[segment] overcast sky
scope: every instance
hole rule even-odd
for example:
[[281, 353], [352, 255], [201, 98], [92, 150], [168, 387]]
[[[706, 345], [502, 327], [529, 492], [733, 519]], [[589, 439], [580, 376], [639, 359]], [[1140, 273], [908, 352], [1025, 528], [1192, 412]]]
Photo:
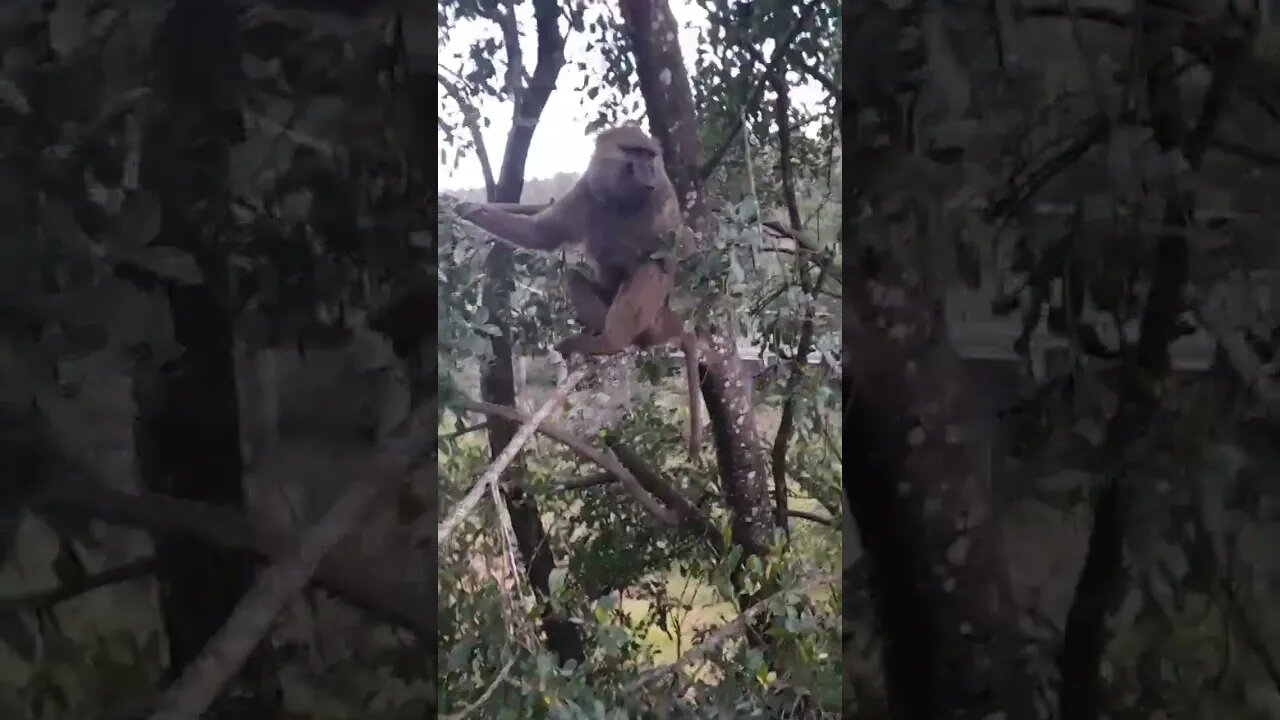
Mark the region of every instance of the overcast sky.
[[[556, 89], [551, 94], [533, 138], [525, 173], [527, 179], [544, 179], [561, 172], [577, 172], [586, 165], [594, 142], [586, 133], [586, 124], [595, 114], [598, 104], [575, 90], [582, 84], [582, 74], [573, 62], [567, 62], [560, 72]], [[482, 133], [495, 176], [500, 165], [505, 139], [511, 124], [510, 104], [486, 98], [480, 103], [479, 111], [492, 122]], [[439, 165], [439, 186], [443, 191], [483, 187], [483, 178], [478, 161], [471, 155], [464, 157], [455, 166], [452, 152], [447, 162]], [[452, 72], [460, 69], [461, 63], [454, 55], [463, 54], [476, 38], [493, 35], [490, 22], [459, 25], [452, 31], [449, 43], [440, 47], [440, 63]], [[706, 21], [701, 8], [686, 0], [670, 0], [670, 5], [680, 27], [679, 36], [687, 70], [692, 73], [696, 33], [689, 25]], [[536, 42], [532, 34], [533, 20], [530, 5], [522, 2], [517, 8], [522, 30], [522, 40], [528, 71], [532, 72]], [[821, 88], [810, 82], [793, 89], [793, 104], [799, 106], [815, 104], [821, 100]], [[570, 33], [564, 53], [571, 61], [586, 54], [586, 38], [580, 33]], [[588, 72], [599, 76], [603, 69], [603, 60], [594, 54], [588, 61]], [[438, 87], [440, 105], [456, 107]], [[505, 55], [499, 52], [494, 65], [502, 72]], [[762, 49], [767, 54], [772, 52], [772, 45]], [[443, 134], [438, 131], [440, 144], [444, 143]]]

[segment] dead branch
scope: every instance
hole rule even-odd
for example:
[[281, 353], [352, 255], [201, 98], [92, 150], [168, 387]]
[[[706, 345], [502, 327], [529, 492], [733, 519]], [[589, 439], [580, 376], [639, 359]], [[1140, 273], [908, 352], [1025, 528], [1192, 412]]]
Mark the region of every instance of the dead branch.
[[515, 658], [511, 658], [504, 666], [495, 680], [491, 683], [477, 700], [456, 713], [441, 716], [441, 720], [463, 720], [485, 704], [496, 690], [506, 679], [511, 669], [515, 663]]
[[817, 244], [808, 233], [803, 230], [785, 225], [781, 222], [776, 220], [763, 221], [762, 225], [780, 236], [789, 238], [793, 240], [805, 251], [809, 253], [818, 253]]
[[461, 429], [445, 434], [439, 436], [438, 442], [445, 442], [467, 434], [488, 428], [489, 423], [486, 421], [464, 427]]
[[[253, 522], [242, 513], [230, 508], [154, 494], [133, 494], [93, 485], [78, 485], [61, 488], [53, 494], [38, 500], [36, 507], [41, 512], [78, 516], [140, 529], [159, 534], [193, 536], [224, 548], [250, 553], [261, 558], [274, 556], [297, 543], [291, 532]], [[425, 640], [434, 642], [436, 631], [435, 603], [414, 585], [402, 579], [402, 569], [380, 566], [370, 567], [367, 562], [338, 555], [326, 557], [314, 579], [318, 585], [354, 606], [381, 620], [409, 628]]]
[[789, 516], [808, 520], [831, 527], [836, 527], [836, 523], [832, 518], [804, 511], [790, 509], [786, 512]]
[[438, 529], [437, 541], [439, 546], [445, 546], [458, 525], [465, 519], [478, 504], [483, 495], [515, 458], [522, 447], [533, 435], [541, 424], [569, 394], [586, 375], [590, 366], [584, 364], [568, 376], [530, 418], [524, 422], [501, 453], [494, 460], [482, 476], [466, 494]]
[[[674, 526], [679, 524], [679, 519], [675, 513], [658, 503], [644, 488], [642, 483], [615, 457], [607, 453], [596, 450], [585, 441], [562, 428], [543, 423], [538, 426], [537, 431], [564, 445], [584, 459], [597, 464], [620, 481], [625, 489], [636, 499], [647, 512], [665, 525]], [[492, 416], [498, 416], [517, 422], [529, 422], [523, 414], [511, 407], [483, 402], [469, 401], [462, 404], [466, 409]]]
[[407, 421], [405, 435], [393, 439], [393, 444], [378, 456], [374, 462], [373, 479], [367, 482], [355, 481], [333, 504], [329, 511], [302, 534], [295, 551], [288, 553], [260, 572], [255, 584], [240, 601], [226, 622], [159, 700], [151, 720], [198, 720], [266, 634], [284, 605], [306, 586], [329, 551], [343, 539], [381, 496], [412, 472], [423, 459], [434, 456], [409, 449], [417, 434], [413, 430], [423, 425], [426, 418], [435, 419], [435, 403], [428, 403]]

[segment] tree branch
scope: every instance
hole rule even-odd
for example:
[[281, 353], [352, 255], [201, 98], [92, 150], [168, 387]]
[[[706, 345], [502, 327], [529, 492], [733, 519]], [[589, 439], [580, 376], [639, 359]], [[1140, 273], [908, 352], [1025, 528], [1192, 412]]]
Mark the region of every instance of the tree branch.
[[462, 93], [459, 87], [452, 81], [438, 74], [437, 80], [445, 90], [458, 104], [463, 115], [463, 121], [472, 136], [476, 151], [477, 159], [480, 164], [485, 184], [486, 198], [493, 199], [496, 185], [486, 147], [478, 120], [480, 114], [475, 107]]
[[488, 428], [488, 422], [484, 421], [470, 425], [458, 430], [439, 436], [438, 442], [445, 442], [470, 433]]
[[446, 545], [450, 537], [461, 521], [467, 517], [490, 487], [496, 484], [507, 467], [514, 460], [521, 449], [537, 430], [539, 426], [558, 406], [587, 374], [591, 365], [583, 365], [562, 381], [552, 394], [535, 412], [533, 416], [523, 421], [519, 429], [474, 485], [439, 526], [437, 540], [440, 546]]
[[[512, 90], [512, 126], [507, 138], [498, 179], [498, 193], [488, 200], [519, 201], [519, 190], [523, 183], [524, 165], [533, 133], [564, 62], [564, 41], [558, 31], [559, 5], [552, 0], [534, 0], [534, 7], [537, 42], [537, 62], [527, 87], [521, 88], [518, 80], [508, 79], [515, 84]], [[510, 4], [509, 28], [506, 16], [493, 18], [502, 28], [507, 47], [509, 66], [516, 67], [523, 74], [523, 57], [520, 49], [518, 33], [515, 27], [514, 2], [503, 0]]]
[[[1180, 182], [1170, 182], [1165, 191], [1165, 225], [1171, 229], [1160, 234], [1151, 269], [1152, 278], [1140, 321], [1140, 334], [1133, 360], [1120, 385], [1118, 408], [1108, 421], [1099, 462], [1107, 466], [1130, 453], [1133, 446], [1145, 436], [1159, 407], [1159, 396], [1150, 390], [1171, 372], [1169, 349], [1176, 337], [1179, 319], [1186, 308], [1185, 290], [1190, 278], [1190, 255], [1185, 232], [1178, 232], [1193, 220], [1194, 200]], [[1100, 715], [1104, 696], [1098, 667], [1107, 642], [1106, 615], [1119, 600], [1123, 575], [1123, 541], [1130, 518], [1126, 505], [1126, 465], [1114, 472], [1095, 500], [1088, 548], [1065, 623], [1059, 657], [1059, 716], [1065, 720], [1092, 720]], [[1172, 47], [1158, 46], [1147, 50], [1151, 63], [1145, 73], [1150, 101], [1149, 125], [1162, 152], [1181, 152], [1192, 172], [1198, 172], [1208, 143], [1214, 134], [1226, 98], [1252, 43], [1218, 44], [1210, 62], [1212, 79], [1195, 126], [1188, 132]]]
[[[421, 440], [412, 432], [407, 432], [375, 459], [371, 480], [353, 482], [324, 515], [302, 534], [295, 550], [284, 555], [260, 572], [256, 583], [241, 599], [227, 621], [160, 699], [151, 720], [198, 720], [268, 632], [286, 603], [304, 589], [326, 555], [349, 533], [380, 497], [413, 472], [421, 460], [435, 455], [412, 450], [412, 444]], [[435, 419], [435, 403], [428, 403], [406, 423], [410, 430], [421, 425], [426, 416]]]
[[797, 52], [791, 52], [790, 57], [791, 61], [825, 89], [838, 101], [842, 98], [842, 90], [834, 81], [831, 77], [826, 74], [814, 64], [807, 61]]
[[1008, 194], [991, 205], [986, 214], [989, 220], [1003, 219], [1016, 211], [1050, 181], [1069, 168], [1094, 146], [1106, 138], [1111, 128], [1108, 119], [1102, 116], [1095, 116], [1086, 126], [1084, 132], [1065, 147], [1042, 164], [1031, 171], [1022, 183], [1012, 183]]
[[490, 13], [484, 14], [499, 26], [503, 39], [504, 48], [507, 56], [507, 67], [504, 80], [504, 88], [512, 98], [516, 114], [519, 114], [523, 89], [522, 77], [524, 72], [523, 57], [515, 11], [515, 2], [511, 0], [500, 0]]
[[47, 609], [97, 589], [148, 576], [154, 572], [157, 564], [155, 558], [148, 557], [135, 560], [99, 573], [87, 575], [77, 581], [46, 590], [24, 595], [0, 598], [0, 615], [30, 609]]
[[837, 527], [836, 521], [830, 517], [828, 517], [809, 512], [791, 509], [787, 511], [788, 515], [798, 518], [809, 520], [813, 522], [825, 525], [832, 528]]
[[[768, 74], [776, 72], [786, 54], [786, 51], [816, 11], [822, 0], [810, 0], [805, 6], [796, 21], [782, 40], [776, 43], [774, 51], [761, 77], [757, 79], [753, 88], [742, 107], [747, 108], [754, 107], [759, 101], [766, 87]], [[724, 142], [701, 167], [698, 174], [700, 180], [705, 181], [712, 175], [726, 154], [729, 148], [733, 146], [743, 129], [744, 121], [740, 113], [739, 118], [734, 124]]]
[[563, 482], [556, 489], [563, 491], [570, 491], [584, 489], [601, 485], [611, 484], [617, 482], [617, 477], [608, 472], [599, 472], [584, 478]]
[[693, 528], [706, 537], [718, 554], [722, 554], [725, 549], [719, 532], [706, 515], [686, 496], [647, 465], [615, 436], [611, 434], [606, 436], [606, 442], [616, 454], [623, 465], [632, 472], [643, 487], [676, 511], [684, 524]]
[[729, 637], [744, 630], [752, 619], [766, 611], [770, 602], [780, 597], [793, 596], [800, 593], [806, 593], [820, 585], [835, 580], [831, 574], [823, 573], [811, 576], [792, 587], [784, 589], [760, 600], [747, 608], [729, 622], [705, 636], [701, 642], [679, 657], [675, 662], [645, 671], [630, 687], [634, 691], [644, 688], [660, 678], [672, 675], [685, 665], [702, 656], [710, 649]]
[[[617, 458], [597, 450], [580, 438], [561, 428], [543, 422], [537, 428], [537, 432], [559, 442], [584, 459], [597, 464], [616, 477], [648, 513], [666, 525], [674, 527], [680, 521], [671, 510], [660, 505], [643, 487], [633, 474], [619, 462]], [[517, 423], [527, 422], [525, 415], [512, 407], [477, 401], [464, 401], [461, 406], [463, 409], [488, 415], [502, 417]]]
[[1227, 601], [1228, 612], [1241, 631], [1239, 636], [1258, 660], [1275, 690], [1280, 691], [1280, 665], [1262, 640], [1264, 636], [1252, 622], [1235, 593], [1231, 583], [1225, 579], [1220, 579], [1219, 585]]
[[[36, 501], [35, 509], [44, 513], [78, 516], [163, 534], [193, 536], [224, 548], [251, 553], [261, 558], [273, 556], [296, 543], [288, 531], [252, 522], [241, 513], [228, 508], [155, 494], [131, 494], [99, 486], [78, 484], [64, 487]], [[320, 586], [380, 619], [412, 629], [424, 640], [434, 642], [436, 634], [435, 602], [428, 596], [400, 577], [404, 574], [399, 568], [371, 567], [366, 560], [339, 556], [326, 557], [314, 579]]]
[[1275, 168], [1280, 168], [1280, 154], [1258, 149], [1239, 142], [1218, 138], [1214, 138], [1209, 142], [1209, 146], [1226, 154], [1250, 161], [1266, 167]]
[[762, 223], [763, 226], [795, 241], [806, 252], [815, 254], [819, 252], [816, 242], [804, 231], [795, 227], [790, 227], [785, 225], [779, 221], [773, 220], [767, 220]]

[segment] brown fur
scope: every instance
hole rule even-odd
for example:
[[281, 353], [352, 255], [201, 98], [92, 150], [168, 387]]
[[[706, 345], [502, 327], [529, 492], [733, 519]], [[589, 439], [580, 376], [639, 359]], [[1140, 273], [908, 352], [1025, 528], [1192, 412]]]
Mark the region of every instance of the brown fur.
[[672, 185], [664, 169], [660, 147], [637, 126], [620, 126], [601, 133], [585, 173], [563, 197], [532, 216], [516, 214], [500, 204], [459, 207], [460, 215], [507, 242], [529, 249], [549, 251], [567, 244], [582, 243], [598, 274], [594, 280], [576, 271], [569, 277], [568, 290], [577, 317], [588, 331], [563, 341], [558, 348], [562, 354], [614, 354], [632, 345], [647, 347], [678, 341], [685, 353], [691, 421], [689, 453], [694, 457], [700, 444], [696, 339], [667, 303], [673, 284], [674, 268], [669, 257], [663, 262], [652, 257], [668, 233], [676, 233], [687, 250], [690, 244]]

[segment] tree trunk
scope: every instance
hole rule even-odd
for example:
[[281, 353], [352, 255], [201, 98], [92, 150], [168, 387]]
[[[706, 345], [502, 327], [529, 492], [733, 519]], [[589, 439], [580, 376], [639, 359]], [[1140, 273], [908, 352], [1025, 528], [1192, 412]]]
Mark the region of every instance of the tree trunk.
[[[846, 268], [844, 305], [845, 492], [870, 568], [870, 579], [882, 638], [887, 710], [890, 718], [1035, 718], [1032, 699], [1016, 655], [1017, 609], [1008, 603], [1006, 572], [989, 471], [985, 473], [966, 370], [948, 339], [942, 294], [946, 288], [934, 276], [927, 244], [938, 232], [927, 198], [914, 195], [900, 183], [881, 183], [882, 179], [921, 163], [912, 134], [915, 100], [903, 102], [903, 94], [924, 91], [914, 79], [929, 58], [887, 38], [908, 33], [924, 35], [929, 52], [949, 52], [945, 25], [951, 12], [969, 12], [974, 6], [908, 5], [897, 11], [880, 2], [845, 5], [846, 45], [888, 48], [846, 83], [846, 115], [860, 116], [846, 147], [858, 171], [846, 174], [855, 197], [845, 200], [845, 237], [855, 238], [854, 262]], [[881, 218], [886, 201], [906, 210], [902, 235], [866, 232], [858, 219], [865, 213]], [[953, 98], [952, 112], [960, 117], [972, 112], [968, 96]], [[931, 28], [924, 25], [929, 13], [941, 13]]]
[[[493, 202], [519, 202], [523, 187], [523, 174], [532, 137], [563, 62], [563, 39], [558, 33], [559, 4], [545, 0], [537, 0], [534, 4], [538, 43], [538, 62], [528, 86], [515, 94], [512, 129], [509, 133]], [[524, 487], [522, 463], [518, 457], [501, 476], [501, 484], [525, 569], [538, 598], [545, 601], [550, 595], [550, 574], [556, 563], [554, 552], [547, 539], [536, 500]], [[493, 358], [481, 373], [481, 396], [487, 402], [515, 408], [515, 390], [512, 347], [509, 330], [505, 323], [498, 323], [504, 332], [492, 339]], [[494, 243], [486, 260], [485, 304], [494, 319], [508, 316], [513, 286], [513, 250], [505, 243]], [[563, 664], [571, 660], [581, 663], [586, 655], [584, 641], [578, 626], [547, 609], [542, 622], [547, 644]], [[489, 417], [488, 439], [492, 457], [497, 457], [515, 435], [517, 425], [503, 417]]]
[[[1151, 266], [1152, 280], [1140, 324], [1140, 335], [1132, 363], [1124, 372], [1119, 390], [1120, 406], [1109, 421], [1101, 460], [1102, 472], [1112, 474], [1093, 504], [1093, 523], [1086, 556], [1066, 622], [1059, 659], [1059, 717], [1063, 720], [1097, 720], [1106, 709], [1100, 666], [1109, 639], [1105, 620], [1124, 590], [1123, 545], [1128, 525], [1125, 510], [1127, 455], [1149, 429], [1161, 400], [1154, 390], [1167, 378], [1171, 364], [1169, 350], [1179, 333], [1179, 319], [1187, 307], [1182, 293], [1190, 277], [1190, 254], [1186, 234], [1177, 228], [1187, 227], [1194, 218], [1194, 200], [1183, 177], [1170, 181], [1165, 192], [1165, 227], [1170, 229], [1159, 236]], [[1252, 45], [1248, 37], [1232, 37], [1225, 31], [1209, 49], [1212, 79], [1195, 126], [1189, 128], [1178, 83], [1178, 67], [1172, 45], [1165, 41], [1175, 29], [1154, 17], [1142, 19], [1149, 117], [1155, 141], [1165, 153], [1180, 152], [1193, 173], [1199, 169], [1237, 71]]]
[[[1022, 695], [1014, 657], [1009, 653], [1015, 608], [1001, 606], [1003, 561], [993, 517], [990, 479], [977, 472], [967, 433], [972, 427], [963, 366], [946, 339], [940, 304], [894, 273], [858, 268], [846, 287], [845, 334], [849, 354], [854, 357], [846, 399], [844, 487], [870, 566], [883, 639], [885, 680], [891, 718], [981, 718], [1001, 710], [1010, 718], [1025, 718], [1030, 698]], [[897, 295], [892, 308], [877, 300]]]
[[[163, 226], [156, 244], [177, 247], [191, 254], [204, 272], [203, 284], [170, 287], [168, 299], [176, 338], [185, 353], [156, 374], [142, 372], [136, 381], [139, 401], [136, 440], [143, 481], [147, 489], [190, 500], [243, 508], [242, 462], [233, 351], [233, 309], [228, 287], [228, 265], [217, 241], [228, 217], [227, 166], [229, 146], [243, 137], [237, 101], [240, 59], [236, 41], [236, 9], [235, 4], [177, 0], [158, 32], [154, 54], [157, 94], [163, 101], [147, 127], [140, 183], [157, 196], [163, 211]], [[225, 621], [253, 577], [250, 559], [211, 547], [202, 541], [171, 536], [155, 537], [163, 621], [168, 636], [170, 676], [180, 672]]]
[[[712, 233], [712, 225], [699, 175], [702, 150], [692, 92], [678, 42], [677, 24], [666, 1], [624, 0], [620, 8], [636, 60], [636, 71], [653, 133], [663, 146], [665, 164], [688, 224], [696, 233]], [[768, 483], [768, 461], [760, 441], [734, 334], [727, 329], [699, 333], [703, 360], [699, 366], [700, 385], [710, 421], [724, 496], [732, 515], [733, 542], [743, 547], [744, 555], [765, 555], [772, 539]], [[755, 601], [744, 596], [740, 601], [752, 605]]]

